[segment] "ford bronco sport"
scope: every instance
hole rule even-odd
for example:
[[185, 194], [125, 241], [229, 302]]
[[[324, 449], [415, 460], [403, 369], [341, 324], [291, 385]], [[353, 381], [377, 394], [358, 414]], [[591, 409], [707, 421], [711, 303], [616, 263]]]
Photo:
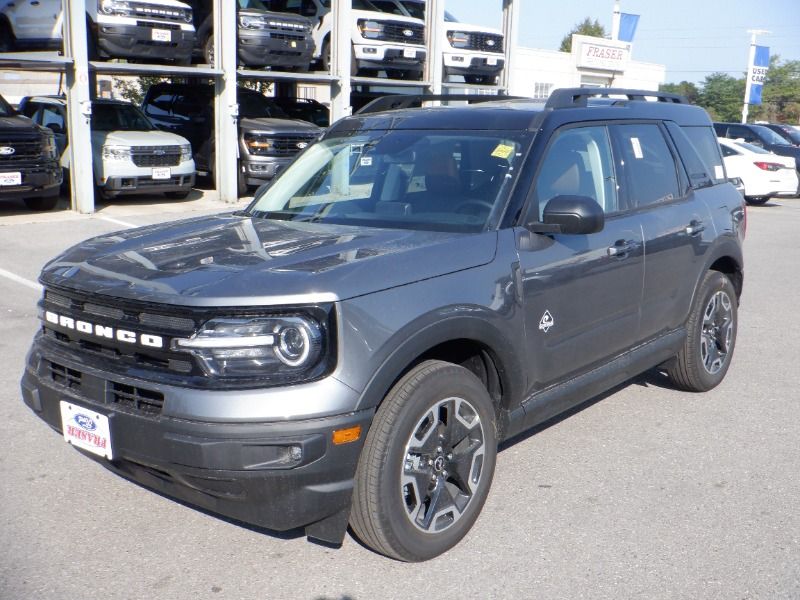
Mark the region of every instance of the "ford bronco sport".
[[233, 518], [278, 530], [303, 527], [309, 537], [341, 544], [348, 524], [366, 545], [397, 560], [422, 561], [443, 553], [466, 535], [480, 513], [492, 482], [498, 444], [650, 368], [660, 368], [681, 389], [698, 393], [719, 385], [732, 362], [743, 279], [744, 202], [727, 180], [710, 118], [678, 96], [629, 90], [558, 89], [546, 103], [508, 99], [467, 106], [404, 109], [414, 99], [381, 98], [357, 115], [339, 121], [290, 165], [244, 211], [129, 230], [88, 240], [51, 261], [42, 271], [41, 327], [30, 351], [20, 389], [27, 405], [70, 443], [115, 472], [181, 500]]

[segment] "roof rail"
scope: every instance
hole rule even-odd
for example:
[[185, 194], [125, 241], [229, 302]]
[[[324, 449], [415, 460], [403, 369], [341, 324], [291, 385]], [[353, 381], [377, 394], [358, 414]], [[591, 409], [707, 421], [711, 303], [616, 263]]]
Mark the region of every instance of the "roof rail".
[[676, 94], [651, 90], [639, 90], [619, 88], [561, 88], [553, 91], [546, 102], [545, 109], [552, 109], [584, 107], [588, 105], [588, 100], [595, 97], [608, 98], [613, 95], [618, 96], [625, 96], [630, 101], [646, 101], [647, 97], [655, 98], [659, 102], [679, 104], [689, 104], [687, 97]]
[[503, 95], [463, 94], [442, 94], [438, 95], [430, 94], [402, 94], [400, 95], [389, 95], [376, 98], [365, 105], [355, 113], [360, 115], [390, 110], [403, 109], [408, 108], [417, 103], [421, 103], [427, 101], [466, 101], [470, 103], [477, 103], [500, 100], [520, 99], [520, 97]]

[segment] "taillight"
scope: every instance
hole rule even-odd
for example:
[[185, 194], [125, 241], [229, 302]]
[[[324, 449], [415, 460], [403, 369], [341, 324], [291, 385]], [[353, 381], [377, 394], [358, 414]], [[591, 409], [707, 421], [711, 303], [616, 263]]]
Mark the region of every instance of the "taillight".
[[777, 171], [784, 167], [782, 164], [774, 163], [757, 161], [753, 164], [762, 170], [769, 171]]

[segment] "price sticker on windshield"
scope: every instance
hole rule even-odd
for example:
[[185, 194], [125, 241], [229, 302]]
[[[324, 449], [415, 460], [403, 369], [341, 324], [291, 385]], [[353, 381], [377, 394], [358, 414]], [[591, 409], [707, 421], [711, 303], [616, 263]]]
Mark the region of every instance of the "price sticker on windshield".
[[491, 154], [491, 156], [496, 158], [507, 159], [511, 156], [514, 151], [514, 147], [508, 144], [499, 143]]

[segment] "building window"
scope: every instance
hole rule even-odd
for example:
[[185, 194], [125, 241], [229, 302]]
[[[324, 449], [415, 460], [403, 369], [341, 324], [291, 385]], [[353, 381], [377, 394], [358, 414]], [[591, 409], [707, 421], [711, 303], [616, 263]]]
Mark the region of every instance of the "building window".
[[554, 86], [554, 84], [550, 83], [542, 83], [536, 82], [534, 84], [532, 97], [535, 99], [545, 99], [549, 97]]

